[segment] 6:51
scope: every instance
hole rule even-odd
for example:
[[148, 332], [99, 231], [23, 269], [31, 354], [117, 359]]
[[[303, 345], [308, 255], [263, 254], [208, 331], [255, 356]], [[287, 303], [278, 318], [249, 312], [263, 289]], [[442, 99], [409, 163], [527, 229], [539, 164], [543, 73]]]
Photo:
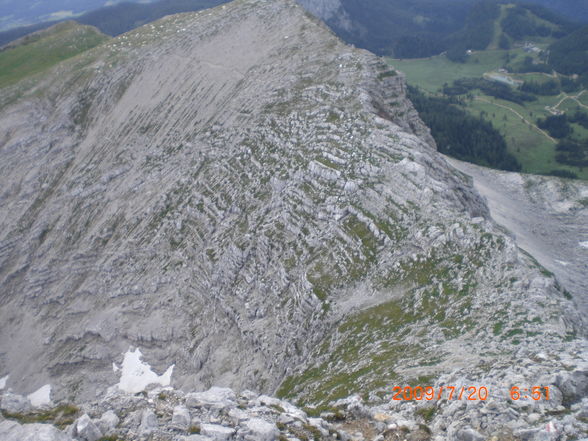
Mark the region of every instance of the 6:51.
[[[510, 389], [510, 398], [516, 401], [516, 400], [528, 398], [530, 396], [533, 400], [537, 401], [543, 398], [549, 400], [549, 386], [539, 386], [531, 387], [530, 389], [517, 387], [515, 386]], [[542, 390], [545, 390], [544, 394], [543, 395]]]

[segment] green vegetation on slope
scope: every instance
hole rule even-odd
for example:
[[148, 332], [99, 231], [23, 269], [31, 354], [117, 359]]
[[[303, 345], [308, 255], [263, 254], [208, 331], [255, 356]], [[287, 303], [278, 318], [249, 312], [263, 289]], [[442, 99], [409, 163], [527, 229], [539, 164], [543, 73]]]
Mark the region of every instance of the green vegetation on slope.
[[[376, 288], [384, 290], [396, 289], [403, 293], [401, 297], [358, 312], [345, 318], [333, 332], [308, 358], [316, 361], [315, 365], [284, 380], [277, 393], [279, 397], [299, 398], [299, 405], [312, 405], [323, 409], [333, 401], [357, 393], [363, 394], [367, 391], [375, 391], [375, 395], [384, 395], [390, 392], [393, 384], [433, 384], [435, 367], [443, 361], [447, 355], [432, 345], [414, 343], [413, 336], [417, 335], [422, 342], [432, 341], [442, 336], [448, 340], [459, 338], [473, 331], [482, 321], [476, 321], [475, 313], [463, 314], [473, 309], [473, 293], [477, 286], [477, 272], [482, 268], [495, 250], [500, 250], [504, 246], [502, 239], [488, 234], [481, 234], [471, 248], [461, 249], [452, 243], [441, 246], [427, 258], [407, 259], [388, 271], [381, 274], [376, 283]], [[431, 372], [431, 377], [407, 378], [403, 372], [407, 365], [411, 367], [419, 366]]]
[[506, 143], [503, 137], [489, 122], [471, 115], [458, 105], [459, 101], [446, 98], [427, 96], [415, 88], [409, 86], [409, 97], [425, 124], [431, 129], [431, 133], [435, 140], [439, 151], [459, 159], [495, 168], [512, 171], [521, 171], [521, 165], [512, 154], [508, 153]]
[[104, 42], [109, 38], [92, 27], [80, 25], [74, 22], [64, 22], [48, 29], [28, 36], [12, 44], [0, 52], [0, 88], [13, 84], [31, 75], [39, 73], [64, 60], [79, 54]]
[[[452, 98], [454, 107], [459, 106], [464, 111], [491, 124], [503, 137], [509, 153], [521, 164], [524, 172], [588, 179], [588, 171], [585, 164], [585, 145], [588, 138], [588, 130], [581, 124], [583, 113], [587, 111], [588, 91], [581, 77], [554, 73], [551, 67], [552, 57], [547, 49], [561, 47], [563, 52], [576, 53], [569, 62], [576, 66], [581, 57], [576, 50], [578, 46], [569, 38], [556, 41], [554, 34], [568, 29], [565, 21], [557, 22], [548, 21], [550, 15], [540, 8], [531, 10], [510, 5], [502, 5], [501, 15], [495, 24], [495, 30], [501, 32], [489, 46], [500, 46], [501, 37], [507, 38], [510, 49], [496, 49], [472, 52], [464, 62], [453, 62], [445, 55], [421, 59], [390, 60], [392, 65], [406, 74], [408, 83], [420, 89], [431, 98]], [[529, 25], [529, 29], [524, 31], [524, 35], [551, 32], [548, 36], [533, 36], [533, 43], [525, 45], [505, 33], [504, 20], [511, 12]], [[551, 125], [555, 120], [545, 123], [546, 118], [557, 117], [563, 113], [567, 115], [567, 124], [560, 127], [565, 133], [549, 130], [545, 124]], [[447, 121], [451, 118], [440, 108], [437, 117], [432, 115], [433, 106], [421, 117]], [[478, 153], [479, 157], [466, 159], [480, 164], [488, 163], [484, 150], [477, 148], [468, 151]], [[465, 159], [456, 153], [444, 150], [447, 139], [439, 138], [440, 151]], [[489, 165], [499, 168], [506, 168], [495, 163]], [[465, 135], [462, 143], [470, 142]], [[582, 35], [579, 31], [571, 35]]]
[[552, 44], [549, 48], [550, 53], [549, 60], [550, 65], [556, 70], [561, 73], [569, 75], [573, 74], [577, 74], [581, 76], [585, 86], [588, 87], [588, 26], [586, 26]]
[[[505, 45], [523, 36], [542, 35], [546, 38], [560, 38], [573, 30], [578, 26], [538, 5], [517, 6], [514, 1], [507, 4], [494, 0], [480, 0], [474, 1], [454, 0], [441, 2], [430, 0], [374, 0], [368, 3], [357, 0], [342, 0], [342, 9], [345, 13], [346, 19], [341, 21], [339, 17], [331, 19], [329, 23], [338, 35], [348, 42], [381, 55], [392, 56], [396, 58], [418, 58], [431, 56], [446, 52], [449, 58], [455, 61], [465, 61], [467, 49], [482, 50], [490, 46], [497, 47], [502, 34]], [[508, 37], [502, 33], [501, 21], [514, 37]]]
[[[229, 0], [161, 0], [150, 3], [134, 3], [124, 2], [104, 7], [88, 12], [76, 17], [76, 21], [83, 24], [97, 27], [102, 32], [111, 36], [116, 36], [168, 15], [184, 12], [190, 12], [215, 7]], [[56, 22], [45, 22], [12, 29], [0, 33], [0, 46], [28, 34], [51, 26]]]

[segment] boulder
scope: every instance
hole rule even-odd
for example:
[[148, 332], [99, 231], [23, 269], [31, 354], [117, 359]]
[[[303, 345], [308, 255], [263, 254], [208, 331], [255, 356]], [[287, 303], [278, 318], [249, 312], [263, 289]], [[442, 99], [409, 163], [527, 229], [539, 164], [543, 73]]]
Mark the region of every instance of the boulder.
[[191, 419], [189, 411], [185, 406], [176, 406], [173, 410], [172, 420], [171, 423], [173, 427], [182, 430], [187, 430], [190, 425]]
[[29, 424], [21, 425], [12, 421], [4, 421], [0, 423], [0, 440], [5, 441], [72, 441], [72, 438], [52, 425], [46, 424]]
[[25, 413], [31, 411], [32, 407], [31, 403], [29, 399], [23, 396], [15, 394], [10, 393], [6, 393], [2, 396], [2, 400], [0, 402], [0, 409], [4, 412], [14, 414]]
[[100, 430], [87, 414], [84, 414], [74, 422], [74, 433], [77, 438], [84, 441], [96, 441], [102, 437], [102, 434]]
[[108, 410], [110, 411], [105, 412], [97, 422], [96, 420], [96, 425], [103, 435], [107, 436], [112, 435], [114, 431], [119, 424], [120, 420], [116, 414], [112, 410]]
[[230, 420], [234, 425], [238, 425], [242, 422], [250, 418], [249, 414], [242, 410], [237, 408], [234, 408], [229, 411], [228, 415]]
[[469, 427], [460, 429], [456, 434], [455, 437], [457, 441], [482, 441], [486, 438], [475, 430]]
[[143, 410], [140, 427], [140, 433], [145, 434], [149, 434], [158, 428], [158, 422], [156, 414], [150, 409]]
[[255, 405], [260, 406], [279, 406], [281, 407], [282, 402], [279, 398], [272, 397], [265, 395], [260, 395], [255, 401]]
[[274, 441], [279, 434], [279, 430], [274, 423], [270, 423], [260, 418], [253, 418], [244, 422], [243, 426], [248, 432], [247, 440], [248, 438], [252, 441]]
[[186, 394], [186, 405], [189, 407], [205, 407], [222, 408], [231, 406], [235, 404], [236, 396], [232, 390], [228, 388], [212, 387], [208, 391], [195, 393]]
[[530, 428], [532, 429], [520, 429], [515, 431], [514, 434], [515, 436], [523, 441], [527, 441], [535, 439], [536, 435], [539, 433], [540, 429], [534, 428]]
[[235, 432], [235, 430], [231, 428], [216, 424], [201, 424], [201, 434], [207, 436], [215, 441], [224, 441], [228, 440], [232, 437]]
[[563, 395], [563, 404], [568, 405], [578, 402], [588, 395], [588, 370], [577, 370], [573, 372], [564, 372], [557, 376], [556, 381], [556, 385]]

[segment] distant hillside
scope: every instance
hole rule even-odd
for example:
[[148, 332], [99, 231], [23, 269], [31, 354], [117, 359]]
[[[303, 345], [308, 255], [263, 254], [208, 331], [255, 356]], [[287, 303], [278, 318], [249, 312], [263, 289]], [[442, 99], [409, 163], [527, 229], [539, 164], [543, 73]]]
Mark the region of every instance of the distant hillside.
[[583, 82], [588, 86], [588, 25], [578, 30], [554, 43], [549, 47], [550, 53], [549, 62], [552, 67], [559, 72], [565, 74], [580, 74], [583, 78]]
[[374, 0], [367, 3], [359, 0], [299, 0], [307, 9], [325, 20], [338, 35], [348, 42], [381, 55], [392, 56], [396, 58], [422, 58], [447, 52], [451, 59], [464, 61], [467, 49], [483, 50], [493, 43], [500, 32], [499, 22], [506, 22], [513, 35], [509, 40], [516, 41], [524, 37], [538, 34], [560, 38], [580, 26], [559, 15], [555, 9], [549, 9], [532, 2], [521, 3], [517, 8], [509, 8], [509, 13], [505, 16], [500, 13], [505, 10], [505, 6], [516, 4], [511, 2], [492, 0], [448, 0], [444, 1], [422, 0]]
[[[76, 17], [76, 22], [97, 27], [102, 32], [111, 36], [116, 36], [167, 15], [183, 12], [195, 11], [212, 7], [226, 2], [229, 0], [162, 0], [147, 4], [126, 2], [101, 8]], [[55, 24], [53, 21], [12, 29], [8, 31], [0, 32], [0, 46], [35, 31], [47, 28]]]
[[572, 20], [588, 23], [588, 3], [584, 0], [526, 0], [532, 3], [538, 4], [557, 12], [562, 15]]
[[26, 36], [4, 47], [0, 52], [0, 88], [17, 82], [26, 77], [43, 71], [63, 60], [67, 59], [96, 46], [110, 38], [93, 27], [79, 24], [73, 21], [67, 21], [55, 25], [47, 29]]
[[[119, 3], [123, 0], [53, 0], [49, 1], [27, 0], [4, 0], [0, 2], [0, 30], [7, 30], [11, 28], [29, 25], [54, 20], [52, 21], [71, 18], [79, 15], [85, 12], [97, 9], [103, 7], [107, 4], [112, 5]], [[144, 3], [149, 2], [144, 0], [125, 0], [128, 2], [134, 2], [141, 1]]]
[[[463, 37], [464, 44], [455, 46], [441, 55], [422, 59], [397, 59], [390, 61], [394, 66], [405, 73], [409, 84], [420, 88], [421, 92], [412, 89], [411, 98], [423, 119], [431, 129], [440, 151], [461, 159], [483, 165], [517, 171], [519, 163], [524, 172], [588, 179], [588, 51], [588, 26], [579, 27], [537, 4], [499, 4], [499, 13], [492, 26], [468, 27], [473, 34], [477, 34], [481, 49], [474, 47], [473, 40]], [[483, 48], [490, 32], [492, 36], [490, 43]], [[473, 132], [482, 134], [472, 138]]]
[[[373, 0], [366, 2], [359, 0], [298, 0], [306, 9], [321, 18], [344, 40], [359, 47], [365, 48], [377, 54], [403, 58], [418, 58], [431, 56], [447, 51], [453, 59], [463, 59], [466, 49], [484, 49], [495, 37], [495, 23], [498, 18], [500, 0]], [[113, 6], [104, 7], [75, 18], [81, 23], [95, 26], [108, 35], [115, 36], [167, 15], [182, 12], [194, 11], [219, 5], [229, 0], [161, 0], [150, 4], [124, 2]], [[587, 13], [583, 13], [580, 3], [587, 0], [569, 0], [569, 4], [562, 1], [547, 4], [540, 0], [525, 0], [525, 9], [532, 10], [532, 14], [564, 28], [558, 33], [559, 38], [574, 29], [574, 25], [569, 20], [559, 16], [560, 12], [575, 20], [588, 20]], [[0, 46], [29, 33], [50, 26], [55, 22], [44, 22], [0, 33]], [[521, 20], [510, 20], [516, 27], [521, 24]], [[522, 31], [528, 28], [529, 23], [523, 23]], [[573, 14], [574, 10], [581, 13]]]

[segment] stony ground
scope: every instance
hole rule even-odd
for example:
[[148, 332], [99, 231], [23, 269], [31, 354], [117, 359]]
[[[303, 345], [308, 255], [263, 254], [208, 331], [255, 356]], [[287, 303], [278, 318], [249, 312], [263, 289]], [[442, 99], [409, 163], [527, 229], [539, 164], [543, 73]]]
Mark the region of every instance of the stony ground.
[[572, 295], [584, 315], [588, 314], [588, 279], [585, 275], [588, 269], [588, 188], [587, 182], [497, 171], [448, 158], [451, 164], [474, 179], [474, 186], [487, 200], [493, 218], [513, 234], [519, 246], [531, 254], [546, 268], [554, 273], [559, 281]]

